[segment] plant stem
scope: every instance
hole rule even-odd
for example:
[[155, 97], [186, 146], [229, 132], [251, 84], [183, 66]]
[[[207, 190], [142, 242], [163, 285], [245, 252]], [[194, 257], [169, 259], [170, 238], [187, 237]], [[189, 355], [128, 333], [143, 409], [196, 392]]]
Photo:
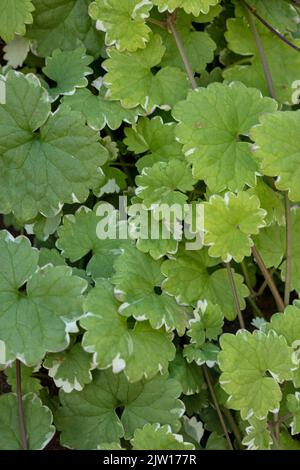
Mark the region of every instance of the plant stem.
[[230, 264], [231, 263], [225, 263], [228, 274], [229, 279], [232, 292], [234, 301], [234, 303], [237, 315], [241, 329], [245, 329], [244, 319], [243, 318], [242, 314], [238, 297], [238, 295], [235, 283], [234, 278]]
[[18, 409], [18, 413], [19, 429], [21, 441], [22, 449], [24, 450], [28, 450], [27, 441], [25, 422], [24, 414], [23, 410], [22, 393], [22, 384], [21, 369], [21, 365], [20, 361], [16, 358], [16, 389], [17, 395]]
[[277, 447], [279, 450], [280, 442], [280, 424], [279, 415], [277, 412], [274, 416], [274, 433], [276, 437], [276, 441]]
[[230, 450], [234, 450], [234, 449], [231, 442], [230, 437], [228, 433], [227, 427], [225, 422], [216, 396], [214, 390], [212, 380], [210, 374], [206, 365], [204, 365], [203, 368], [204, 373], [205, 377], [210, 393], [213, 402], [215, 407], [226, 439]]
[[255, 8], [254, 8], [248, 4], [245, 0], [242, 0], [242, 2], [248, 11], [254, 16], [268, 29], [282, 41], [287, 45], [297, 51], [300, 52], [300, 48], [296, 45], [291, 42], [284, 36], [278, 31], [274, 28], [256, 12]]
[[222, 407], [222, 411], [226, 417], [226, 419], [227, 419], [231, 429], [236, 439], [240, 450], [243, 450], [244, 448], [243, 444], [242, 443], [242, 437], [239, 429], [229, 409]]
[[175, 18], [174, 14], [170, 14], [172, 15], [168, 15], [167, 20], [168, 29], [169, 29], [173, 36], [178, 50], [182, 60], [184, 66], [188, 77], [191, 83], [193, 89], [196, 89], [198, 86], [195, 79], [194, 74], [187, 56], [181, 39], [180, 36], [175, 27]]
[[250, 11], [249, 6], [247, 6], [246, 2], [242, 2], [246, 5], [246, 11], [249, 23], [256, 45], [262, 65], [265, 78], [268, 87], [269, 93], [272, 98], [276, 99], [276, 95], [272, 77], [268, 62], [264, 50], [263, 45], [257, 30], [254, 19]]
[[148, 17], [146, 21], [149, 23], [153, 24], [160, 27], [164, 29], [168, 29], [167, 24], [168, 23], [149, 17]]
[[271, 291], [276, 303], [277, 307], [279, 311], [284, 311], [285, 306], [283, 301], [280, 295], [276, 285], [269, 272], [265, 265], [265, 264], [260, 254], [257, 249], [253, 246], [252, 248], [252, 252], [255, 259]]
[[255, 299], [257, 295], [253, 288], [251, 284], [251, 281], [248, 269], [244, 260], [241, 262], [241, 266], [246, 283], [247, 286], [250, 292], [250, 295], [247, 299], [251, 306], [253, 310], [254, 314], [254, 316], [257, 316], [262, 317], [263, 315], [260, 309], [256, 303], [254, 299]]
[[286, 258], [285, 281], [285, 285], [284, 300], [285, 306], [289, 305], [290, 301], [291, 284], [292, 272], [292, 227], [291, 210], [290, 203], [288, 195], [288, 191], [285, 194], [285, 208], [286, 230]]

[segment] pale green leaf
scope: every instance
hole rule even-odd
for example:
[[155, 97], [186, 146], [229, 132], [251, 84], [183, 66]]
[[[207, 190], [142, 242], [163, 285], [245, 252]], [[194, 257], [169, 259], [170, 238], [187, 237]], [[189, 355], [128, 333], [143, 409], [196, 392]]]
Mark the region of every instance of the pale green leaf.
[[292, 378], [292, 371], [294, 367], [292, 360], [292, 351], [283, 336], [279, 336], [273, 331], [267, 335], [257, 330], [252, 334], [245, 330], [240, 330], [237, 335], [223, 334], [220, 339], [221, 349], [219, 356], [219, 364], [222, 371], [219, 383], [229, 396], [227, 406], [241, 412], [242, 419], [248, 419], [252, 416], [259, 419], [265, 418], [270, 410], [274, 413], [278, 412], [282, 395], [279, 383]]
[[141, 429], [137, 429], [134, 434], [134, 437], [131, 441], [134, 450], [194, 450], [194, 445], [188, 442], [184, 442], [182, 435], [172, 433], [172, 429], [169, 425], [161, 426], [158, 424], [147, 424]]
[[208, 13], [211, 6], [213, 6], [219, 3], [219, 0], [153, 0], [153, 3], [159, 7], [159, 11], [163, 11], [167, 10], [173, 12], [177, 8], [183, 8], [187, 13], [191, 13], [195, 16], [197, 16], [201, 13]]
[[204, 228], [205, 233], [204, 240], [204, 244], [209, 246], [208, 252], [211, 257], [221, 257], [224, 262], [229, 262], [232, 258], [237, 262], [241, 262], [246, 257], [251, 255], [251, 248], [254, 244], [251, 235], [258, 235], [259, 229], [265, 226], [264, 218], [266, 214], [264, 210], [260, 208], [260, 200], [255, 196], [251, 196], [245, 191], [237, 194], [231, 193], [226, 193], [224, 198], [217, 195], [211, 197], [208, 203], [205, 203], [204, 210], [204, 219], [205, 223]]
[[122, 105], [126, 108], [133, 108], [140, 105], [149, 113], [157, 107], [167, 107], [168, 109], [172, 106], [180, 99], [184, 99], [188, 89], [188, 80], [185, 73], [181, 70], [173, 67], [166, 67], [161, 69], [154, 75], [151, 70], [159, 65], [165, 51], [160, 35], [152, 35], [145, 48], [134, 52], [121, 52], [113, 47], [108, 50], [109, 59], [104, 62], [103, 66], [108, 73], [104, 76], [104, 83], [108, 90], [107, 96], [113, 100], [120, 100]]
[[152, 7], [152, 3], [148, 0], [128, 0], [124, 1], [116, 0], [95, 0], [89, 7], [89, 13], [92, 18], [98, 22], [96, 27], [106, 32], [106, 44], [110, 46], [115, 44], [119, 51], [127, 50], [131, 52], [135, 51], [140, 48], [144, 48], [146, 43], [149, 39], [150, 28], [147, 26], [145, 21], [149, 15], [149, 11]]
[[5, 42], [13, 40], [15, 34], [24, 35], [26, 31], [26, 25], [33, 23], [32, 13], [34, 9], [34, 6], [31, 0], [1, 0], [0, 23], [0, 35]]
[[263, 98], [258, 90], [246, 87], [241, 83], [235, 82], [230, 84], [212, 83], [206, 88], [199, 88], [189, 93], [186, 100], [178, 103], [173, 110], [173, 116], [179, 122], [176, 133], [179, 140], [184, 145], [183, 150], [187, 158], [193, 165], [193, 171], [194, 177], [205, 181], [211, 191], [217, 192], [227, 188], [233, 191], [243, 189], [244, 185], [254, 186], [256, 181], [257, 165], [251, 153], [251, 143], [241, 140], [240, 136], [248, 136], [250, 128], [257, 123], [262, 114], [276, 110], [276, 102], [268, 98]]

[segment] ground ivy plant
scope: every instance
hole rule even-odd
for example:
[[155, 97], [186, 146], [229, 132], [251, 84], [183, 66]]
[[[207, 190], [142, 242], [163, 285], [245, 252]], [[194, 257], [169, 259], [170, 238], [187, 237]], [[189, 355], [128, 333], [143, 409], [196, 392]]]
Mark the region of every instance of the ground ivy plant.
[[65, 0], [0, 0], [0, 336], [0, 450], [51, 449], [255, 450], [300, 449], [300, 246], [299, 242], [300, 222], [300, 4], [299, 0]]

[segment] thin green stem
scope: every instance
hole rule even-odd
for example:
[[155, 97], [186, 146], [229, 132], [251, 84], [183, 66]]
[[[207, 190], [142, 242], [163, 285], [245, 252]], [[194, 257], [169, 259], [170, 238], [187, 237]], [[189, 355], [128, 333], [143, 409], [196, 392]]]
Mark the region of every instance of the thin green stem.
[[145, 20], [149, 23], [153, 24], [162, 28], [163, 29], [168, 29], [167, 24], [167, 23], [150, 17]]
[[285, 306], [289, 305], [290, 301], [291, 284], [292, 272], [292, 230], [291, 207], [287, 191], [285, 194], [285, 208], [286, 230], [286, 258], [285, 281], [285, 285], [284, 300]]
[[213, 402], [217, 412], [219, 420], [221, 425], [230, 450], [234, 450], [231, 441], [224, 418], [221, 411], [216, 395], [214, 391], [212, 379], [210, 375], [210, 373], [206, 365], [204, 365], [203, 368], [204, 373], [205, 377], [210, 393]]
[[284, 43], [298, 52], [300, 52], [300, 48], [296, 45], [294, 44], [290, 41], [278, 31], [274, 28], [263, 18], [258, 14], [255, 8], [254, 8], [250, 5], [244, 0], [242, 0], [242, 2], [245, 6], [250, 13], [251, 11], [251, 15], [255, 16], [260, 22]]
[[230, 264], [231, 263], [225, 263], [228, 274], [229, 279], [232, 293], [236, 312], [239, 322], [241, 329], [245, 329], [245, 325], [241, 310], [237, 291], [235, 283], [234, 278]]
[[249, 9], [249, 5], [247, 5], [245, 1], [244, 3], [246, 7], [246, 12], [251, 30], [253, 35], [262, 65], [265, 78], [269, 91], [270, 96], [276, 100], [276, 95], [272, 77], [268, 62], [264, 50], [263, 45], [257, 30], [254, 19], [252, 15], [253, 11]]
[[198, 86], [196, 82], [192, 68], [186, 53], [181, 39], [180, 36], [175, 27], [175, 16], [176, 15], [172, 14], [167, 16], [167, 21], [168, 29], [172, 34], [182, 61], [186, 71], [188, 77], [191, 83], [192, 89], [196, 89]]
[[19, 429], [22, 449], [24, 450], [28, 450], [26, 431], [25, 420], [23, 408], [22, 395], [22, 383], [21, 368], [21, 364], [19, 360], [17, 358], [16, 363], [16, 390], [17, 394], [18, 410], [18, 415]]
[[253, 246], [252, 248], [252, 252], [255, 259], [271, 291], [279, 311], [284, 311], [285, 306], [283, 301], [280, 295], [276, 285], [269, 272], [265, 265], [265, 264], [260, 254], [257, 249]]
[[244, 278], [247, 286], [250, 292], [250, 296], [247, 299], [251, 306], [253, 310], [254, 316], [257, 316], [262, 317], [263, 315], [260, 309], [256, 303], [254, 299], [255, 299], [257, 295], [252, 286], [249, 272], [246, 264], [244, 260], [241, 262], [241, 266]]

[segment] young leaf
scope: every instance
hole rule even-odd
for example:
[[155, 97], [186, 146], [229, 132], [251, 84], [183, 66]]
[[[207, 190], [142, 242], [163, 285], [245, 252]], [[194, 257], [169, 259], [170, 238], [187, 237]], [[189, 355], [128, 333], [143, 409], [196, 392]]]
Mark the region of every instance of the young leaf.
[[134, 450], [192, 450], [195, 448], [194, 445], [188, 442], [184, 442], [183, 436], [176, 434], [172, 433], [172, 428], [168, 425], [162, 426], [159, 424], [147, 424], [141, 429], [137, 429], [134, 434], [134, 437], [131, 441]]
[[226, 193], [224, 198], [217, 195], [210, 198], [209, 202], [205, 204], [204, 218], [205, 222], [204, 231], [205, 229], [204, 244], [209, 246], [208, 252], [211, 257], [221, 257], [223, 261], [228, 262], [233, 258], [236, 262], [240, 262], [247, 256], [251, 256], [251, 248], [254, 244], [251, 235], [259, 234], [259, 229], [265, 226], [264, 218], [266, 214], [264, 210], [260, 208], [260, 200], [255, 196], [251, 196], [246, 192], [239, 192], [237, 195], [232, 193]]
[[119, 102], [110, 101], [105, 98], [105, 94], [106, 92], [104, 86], [100, 90], [98, 95], [94, 95], [89, 89], [79, 89], [72, 95], [63, 97], [63, 103], [70, 107], [72, 110], [81, 112], [85, 118], [87, 124], [94, 130], [102, 130], [106, 125], [113, 130], [117, 129], [121, 126], [122, 122], [133, 123], [137, 120], [138, 109], [131, 110], [122, 108]]
[[126, 137], [124, 141], [129, 150], [139, 155], [146, 153], [146, 155], [140, 157], [136, 164], [138, 171], [141, 173], [144, 167], [151, 167], [154, 163], [163, 162], [163, 161], [167, 162], [173, 159], [179, 160], [184, 158], [181, 151], [182, 147], [180, 143], [175, 140], [175, 123], [164, 123], [160, 116], [156, 116], [151, 119], [141, 117], [136, 125], [125, 129], [125, 133]]
[[267, 419], [258, 419], [253, 417], [248, 420], [250, 425], [246, 427], [246, 435], [242, 442], [246, 447], [247, 445], [247, 450], [270, 450], [273, 444], [273, 442], [270, 431], [268, 427]]
[[167, 107], [168, 109], [172, 106], [180, 99], [184, 99], [188, 89], [188, 80], [184, 72], [174, 67], [166, 67], [161, 69], [154, 75], [151, 70], [159, 65], [165, 51], [160, 35], [152, 35], [145, 48], [134, 52], [121, 52], [113, 47], [108, 50], [109, 59], [104, 62], [103, 66], [108, 73], [104, 77], [104, 83], [108, 90], [107, 96], [113, 100], [120, 100], [122, 105], [126, 108], [133, 108], [140, 105], [149, 113], [153, 111], [156, 107]]
[[96, 0], [89, 5], [89, 13], [93, 20], [97, 20], [97, 28], [106, 32], [106, 43], [108, 46], [115, 45], [118, 50], [122, 51], [126, 50], [133, 52], [140, 48], [144, 48], [146, 43], [149, 39], [150, 28], [146, 25], [145, 21], [149, 15], [149, 11], [153, 5], [149, 0], [128, 0], [121, 2], [118, 0]]
[[159, 11], [163, 11], [167, 10], [173, 12], [177, 8], [183, 8], [187, 13], [191, 13], [195, 16], [197, 16], [201, 13], [208, 13], [211, 6], [218, 4], [220, 0], [153, 0], [153, 3], [158, 6]]
[[182, 392], [186, 395], [192, 395], [198, 393], [206, 389], [206, 384], [204, 378], [202, 374], [202, 370], [195, 364], [188, 364], [182, 354], [178, 352], [174, 360], [170, 363], [169, 367], [169, 371], [170, 377], [174, 379], [179, 382], [182, 388]]
[[189, 325], [189, 329], [187, 334], [191, 339], [191, 343], [201, 347], [204, 343], [206, 339], [211, 340], [216, 340], [221, 333], [224, 321], [224, 316], [222, 312], [220, 307], [211, 303], [204, 302], [198, 301], [196, 308], [194, 311], [194, 318], [190, 320]]
[[[24, 417], [26, 424], [26, 433], [29, 450], [42, 450], [47, 445], [54, 435], [55, 429], [52, 423], [52, 414], [49, 408], [43, 405], [40, 399], [34, 393], [29, 393], [23, 397], [23, 405]], [[1, 429], [0, 438], [0, 450], [22, 450], [19, 429], [18, 413], [17, 396], [11, 392], [0, 396], [0, 425]]]
[[251, 126], [258, 123], [259, 117], [264, 113], [276, 110], [277, 103], [269, 98], [263, 98], [258, 90], [245, 87], [241, 82], [228, 84], [213, 83], [206, 88], [200, 88], [189, 93], [186, 100], [178, 103], [174, 108], [173, 113], [174, 118], [179, 122], [176, 133], [179, 140], [184, 145], [183, 149], [186, 157], [193, 165], [193, 173], [195, 178], [202, 179], [206, 182], [210, 190], [216, 192], [228, 189], [235, 191], [243, 189], [245, 185], [254, 186], [256, 181], [257, 166], [252, 156], [250, 143], [240, 138], [244, 136], [248, 137]]
[[293, 415], [293, 419], [291, 423], [291, 431], [292, 435], [299, 434], [300, 432], [300, 392], [295, 392], [295, 394], [294, 395], [290, 394], [287, 396], [287, 407], [289, 411]]
[[92, 356], [84, 351], [79, 343], [77, 343], [68, 350], [59, 353], [49, 354], [48, 353], [43, 363], [44, 368], [48, 369], [49, 376], [53, 378], [55, 383], [58, 388], [62, 388], [64, 392], [69, 393], [74, 390], [81, 391], [84, 387], [84, 386], [92, 381], [92, 376], [91, 371], [95, 366], [93, 365]]
[[294, 367], [292, 360], [292, 349], [288, 346], [284, 337], [271, 332], [267, 335], [257, 330], [252, 334], [245, 330], [240, 330], [237, 335], [223, 334], [220, 339], [221, 349], [219, 356], [219, 364], [222, 371], [219, 383], [229, 396], [227, 406], [241, 412], [242, 419], [246, 420], [252, 417], [262, 419], [266, 417], [269, 411], [273, 413], [278, 412], [282, 395], [279, 384], [292, 378], [292, 371]]
[[164, 204], [171, 206], [175, 205], [182, 206], [187, 202], [187, 197], [186, 192], [191, 191], [194, 183], [191, 168], [183, 161], [175, 159], [168, 162], [157, 162], [150, 168], [143, 168], [141, 175], [136, 177], [136, 182], [137, 186], [136, 193], [143, 202], [146, 207], [149, 208]]
[[140, 252], [136, 249], [127, 249], [123, 253], [116, 261], [114, 265], [116, 271], [112, 281], [116, 287], [116, 292], [119, 298], [124, 302], [119, 309], [119, 312], [126, 316], [132, 316], [138, 321], [148, 319], [153, 329], [160, 329], [163, 325], [168, 332], [176, 329], [179, 335], [183, 335], [187, 326], [190, 312], [189, 307], [178, 304], [175, 299], [171, 297], [162, 291], [161, 286], [163, 279], [160, 269], [161, 262], [153, 260], [150, 256]]

